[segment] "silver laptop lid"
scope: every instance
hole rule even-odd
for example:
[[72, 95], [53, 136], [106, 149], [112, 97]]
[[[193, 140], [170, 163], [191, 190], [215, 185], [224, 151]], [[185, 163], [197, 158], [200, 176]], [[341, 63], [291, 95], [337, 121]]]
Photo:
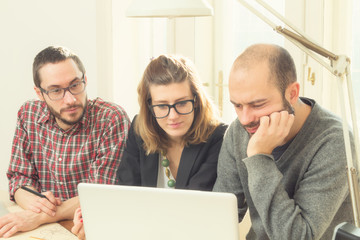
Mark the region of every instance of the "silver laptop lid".
[[222, 193], [188, 190], [164, 189], [143, 187], [108, 185], [80, 183], [78, 187], [86, 236], [87, 240], [100, 239], [153, 240], [189, 240], [196, 239], [217, 240], [221, 239], [232, 240], [239, 240], [238, 227], [237, 201], [235, 195], [228, 193]]

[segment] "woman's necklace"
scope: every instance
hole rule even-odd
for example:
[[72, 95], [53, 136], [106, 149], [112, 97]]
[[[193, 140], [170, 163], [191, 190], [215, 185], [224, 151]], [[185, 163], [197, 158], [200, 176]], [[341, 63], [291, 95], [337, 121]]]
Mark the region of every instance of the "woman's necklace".
[[165, 169], [165, 173], [168, 179], [169, 179], [167, 183], [168, 187], [173, 188], [175, 187], [176, 183], [177, 182], [173, 179], [171, 179], [171, 173], [169, 167], [170, 163], [166, 156], [163, 154], [162, 153], [163, 159], [161, 163], [161, 164]]

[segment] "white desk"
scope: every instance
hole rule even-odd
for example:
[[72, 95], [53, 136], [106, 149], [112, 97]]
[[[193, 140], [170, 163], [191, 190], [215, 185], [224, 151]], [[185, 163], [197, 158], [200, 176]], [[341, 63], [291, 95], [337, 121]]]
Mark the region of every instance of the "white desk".
[[[42, 225], [36, 229], [28, 232], [23, 232], [15, 234], [15, 236], [5, 239], [14, 240], [78, 240], [78, 238], [63, 226], [69, 226], [69, 221], [65, 221], [61, 224], [57, 223], [46, 224]], [[9, 200], [9, 196], [7, 191], [0, 190], [0, 202], [1, 200], [10, 212], [22, 211], [22, 209], [14, 203]], [[1, 240], [5, 238], [0, 238]]]

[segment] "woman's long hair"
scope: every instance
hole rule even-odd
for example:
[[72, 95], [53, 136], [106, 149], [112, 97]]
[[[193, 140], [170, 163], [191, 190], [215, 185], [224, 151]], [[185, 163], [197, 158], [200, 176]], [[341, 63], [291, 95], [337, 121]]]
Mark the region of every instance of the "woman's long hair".
[[168, 85], [174, 83], [181, 83], [185, 81], [189, 82], [190, 88], [192, 93], [195, 98], [194, 109], [194, 120], [192, 125], [188, 131], [183, 137], [183, 141], [184, 145], [194, 144], [198, 144], [206, 141], [220, 123], [218, 115], [212, 102], [206, 93], [191, 61], [183, 57], [177, 56], [171, 56], [161, 55], [151, 61], [145, 70], [142, 79], [137, 88], [140, 111], [135, 122], [135, 131], [141, 137], [144, 142], [144, 148], [147, 154], [158, 152], [167, 152], [168, 147], [170, 147], [170, 139], [163, 129], [159, 126], [156, 119], [152, 114], [149, 108], [151, 102], [150, 85]]

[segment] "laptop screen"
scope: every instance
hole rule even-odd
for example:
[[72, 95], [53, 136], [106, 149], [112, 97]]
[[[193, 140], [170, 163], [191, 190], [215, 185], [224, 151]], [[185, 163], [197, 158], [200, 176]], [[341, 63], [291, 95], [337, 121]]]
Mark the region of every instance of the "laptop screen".
[[111, 239], [146, 240], [150, 239], [163, 240], [185, 240], [197, 239], [217, 240], [221, 239], [234, 240], [239, 240], [238, 228], [237, 201], [235, 195], [228, 193], [220, 193], [190, 190], [166, 189], [144, 187], [109, 185], [82, 183], [78, 185], [80, 201], [87, 240], [98, 239]]

